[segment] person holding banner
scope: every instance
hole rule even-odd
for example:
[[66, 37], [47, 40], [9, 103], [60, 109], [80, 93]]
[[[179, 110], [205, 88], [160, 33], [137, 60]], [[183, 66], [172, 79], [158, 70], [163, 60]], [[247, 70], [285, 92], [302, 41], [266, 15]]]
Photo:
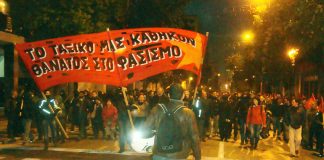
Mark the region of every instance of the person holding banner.
[[118, 153], [122, 153], [125, 151], [126, 147], [125, 148], [126, 143], [131, 144], [130, 141], [129, 133], [131, 129], [130, 122], [127, 111], [127, 107], [124, 101], [123, 97], [123, 93], [118, 89], [116, 89], [112, 99], [113, 101], [113, 105], [117, 108], [118, 112], [118, 117], [119, 135], [119, 149]]
[[[55, 125], [54, 119], [61, 110], [57, 105], [55, 101], [56, 100], [52, 98], [51, 93], [49, 90], [46, 90], [45, 93], [46, 99], [43, 99], [38, 107], [42, 115], [42, 125], [44, 137], [44, 150], [48, 150], [49, 139], [49, 135], [48, 128], [52, 129], [51, 130], [52, 140], [55, 146], [57, 142], [57, 137], [56, 133], [57, 133]], [[52, 108], [53, 110], [55, 112], [52, 112]]]

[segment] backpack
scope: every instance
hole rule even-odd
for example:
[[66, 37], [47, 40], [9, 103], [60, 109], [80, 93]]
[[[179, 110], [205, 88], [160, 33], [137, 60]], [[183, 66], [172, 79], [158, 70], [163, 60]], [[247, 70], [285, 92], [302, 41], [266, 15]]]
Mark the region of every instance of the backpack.
[[179, 120], [175, 115], [175, 113], [181, 109], [185, 107], [179, 106], [174, 109], [174, 110], [170, 112], [165, 106], [164, 104], [159, 104], [159, 105], [162, 109], [164, 113], [164, 114], [159, 124], [159, 126], [157, 132], [157, 136], [156, 143], [157, 151], [161, 153], [171, 153], [178, 152], [182, 150], [183, 140], [181, 129], [183, 126], [182, 127]]

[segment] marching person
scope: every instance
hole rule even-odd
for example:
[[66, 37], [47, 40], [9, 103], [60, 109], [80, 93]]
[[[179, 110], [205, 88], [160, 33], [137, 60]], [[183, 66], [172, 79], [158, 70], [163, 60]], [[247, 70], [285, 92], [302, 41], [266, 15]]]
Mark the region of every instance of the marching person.
[[131, 128], [130, 124], [130, 120], [128, 114], [128, 109], [123, 98], [123, 95], [121, 90], [119, 89], [117, 89], [113, 92], [116, 92], [112, 95], [113, 97], [113, 103], [116, 107], [118, 111], [118, 117], [119, 135], [119, 149], [118, 153], [120, 153], [124, 152], [126, 148], [125, 147], [126, 143], [128, 143], [130, 145], [129, 133]]
[[[55, 123], [54, 121], [55, 117], [61, 110], [57, 105], [55, 101], [56, 100], [52, 98], [51, 93], [49, 90], [46, 90], [45, 93], [46, 99], [43, 99], [40, 104], [39, 107], [40, 112], [42, 116], [42, 125], [44, 137], [44, 150], [48, 150], [49, 139], [49, 135], [48, 128], [52, 129], [51, 130], [52, 140], [55, 146], [57, 142], [57, 137], [56, 132], [57, 134]], [[49, 108], [51, 107], [53, 110], [53, 111]]]
[[231, 108], [228, 103], [228, 95], [223, 95], [221, 100], [219, 113], [219, 129], [221, 141], [223, 141], [227, 142], [230, 136], [231, 126], [231, 118], [232, 120], [231, 113]]
[[108, 139], [115, 140], [116, 132], [116, 124], [118, 116], [118, 112], [117, 109], [112, 103], [110, 99], [108, 99], [105, 106], [104, 107], [102, 113], [102, 115], [104, 126], [106, 133], [106, 138]]
[[316, 155], [319, 157], [324, 157], [323, 150], [324, 133], [324, 106], [323, 102], [320, 103], [322, 103], [319, 107], [319, 111], [316, 113], [314, 123], [315, 127], [315, 132], [317, 143], [316, 142], [317, 151], [320, 153]]
[[76, 98], [75, 107], [75, 109], [74, 109], [77, 119], [79, 127], [79, 137], [80, 139], [84, 139], [87, 138], [87, 134], [86, 130], [87, 124], [88, 123], [87, 116], [89, 113], [89, 103], [88, 98], [85, 97], [85, 95], [84, 91], [81, 91], [79, 94], [78, 98]]
[[20, 105], [18, 101], [18, 92], [14, 90], [11, 92], [11, 96], [9, 99], [6, 103], [5, 108], [5, 116], [6, 116], [8, 120], [7, 127], [7, 132], [9, 140], [9, 142], [14, 142], [15, 140], [15, 129], [18, 122], [19, 111], [20, 109]]
[[250, 100], [247, 94], [248, 93], [244, 93], [242, 97], [240, 99], [238, 103], [238, 120], [240, 127], [240, 133], [241, 141], [241, 145], [247, 144], [248, 143], [248, 139], [246, 123], [247, 117], [249, 106], [249, 102]]
[[300, 152], [299, 148], [300, 148], [302, 132], [302, 124], [304, 123], [305, 119], [305, 112], [304, 108], [300, 105], [299, 104], [296, 99], [292, 99], [291, 102], [291, 106], [288, 112], [289, 112], [288, 116], [289, 132], [289, 139], [290, 153], [291, 157], [298, 157]]
[[266, 127], [266, 116], [265, 109], [259, 104], [259, 100], [255, 98], [253, 98], [253, 104], [249, 109], [248, 111], [246, 123], [250, 131], [250, 137], [251, 149], [257, 149], [258, 141], [259, 141], [260, 133], [261, 129]]
[[203, 90], [202, 89], [201, 95], [202, 96], [198, 98], [195, 103], [195, 107], [193, 107], [193, 110], [196, 116], [199, 132], [200, 136], [200, 140], [204, 142], [206, 141], [206, 129], [208, 126], [210, 114], [209, 111], [209, 107], [210, 103], [208, 98], [207, 100], [207, 92]]
[[106, 133], [103, 126], [102, 117], [102, 110], [103, 106], [99, 97], [98, 98], [98, 93], [95, 91], [93, 91], [92, 94], [92, 98], [90, 104], [91, 102], [90, 109], [90, 114], [92, 127], [94, 139], [98, 139], [99, 133], [99, 131], [102, 131], [103, 135], [103, 139], [104, 138]]
[[30, 132], [31, 128], [32, 121], [35, 115], [35, 113], [33, 109], [37, 107], [37, 103], [38, 103], [37, 99], [36, 99], [34, 94], [33, 91], [28, 91], [30, 92], [26, 92], [23, 98], [23, 100], [22, 102], [24, 105], [22, 109], [22, 114], [24, 129], [24, 140], [23, 144], [27, 143], [31, 143], [32, 141], [31, 137], [32, 137]]
[[[170, 88], [169, 94], [170, 98], [169, 102], [163, 104], [159, 104], [152, 109], [151, 113], [148, 117], [142, 128], [148, 131], [157, 130], [153, 148], [153, 160], [185, 159], [189, 156], [191, 149], [195, 160], [201, 160], [201, 154], [199, 138], [199, 134], [195, 117], [194, 113], [188, 108], [183, 106], [181, 99], [183, 92], [181, 86], [173, 84]], [[172, 123], [172, 126], [164, 124], [170, 124], [168, 120], [171, 120], [172, 119], [178, 124]], [[169, 137], [165, 134], [169, 135], [174, 135], [169, 138], [165, 139], [163, 138]], [[172, 118], [164, 117], [173, 114]], [[176, 125], [180, 128], [175, 128]], [[161, 141], [164, 139], [165, 141]]]
[[145, 95], [142, 93], [141, 93], [138, 98], [138, 101], [134, 104], [131, 106], [135, 109], [132, 110], [132, 115], [134, 118], [134, 124], [136, 128], [140, 126], [145, 120], [148, 114], [149, 110], [149, 105], [145, 99]]

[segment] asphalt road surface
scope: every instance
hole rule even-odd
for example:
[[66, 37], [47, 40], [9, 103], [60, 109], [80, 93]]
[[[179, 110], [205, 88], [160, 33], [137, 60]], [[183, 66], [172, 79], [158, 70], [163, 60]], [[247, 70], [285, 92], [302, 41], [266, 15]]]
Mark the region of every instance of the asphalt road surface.
[[[19, 140], [13, 144], [0, 144], [0, 160], [4, 159], [7, 160], [48, 160], [63, 160], [76, 159], [81, 160], [85, 159], [89, 160], [93, 159], [97, 160], [104, 159], [129, 160], [142, 160], [151, 159], [151, 154], [142, 154], [131, 151], [127, 151], [121, 154], [117, 153], [118, 149], [118, 141], [96, 140], [90, 140], [88, 139], [79, 141], [75, 140], [69, 140], [62, 144], [60, 144], [56, 147], [50, 146], [49, 151], [43, 151], [43, 143], [38, 143], [28, 144], [23, 146]], [[206, 160], [244, 160], [248, 159], [257, 160], [285, 160], [296, 159], [309, 160], [320, 159], [312, 154], [316, 152], [301, 149], [300, 157], [294, 158], [289, 157], [289, 145], [281, 141], [279, 141], [271, 137], [261, 141], [257, 150], [250, 150], [248, 145], [240, 146], [239, 141], [235, 142], [231, 140], [228, 142], [220, 142], [218, 137], [214, 137], [204, 142], [201, 143], [202, 149], [202, 158]], [[188, 159], [193, 159], [192, 156]]]

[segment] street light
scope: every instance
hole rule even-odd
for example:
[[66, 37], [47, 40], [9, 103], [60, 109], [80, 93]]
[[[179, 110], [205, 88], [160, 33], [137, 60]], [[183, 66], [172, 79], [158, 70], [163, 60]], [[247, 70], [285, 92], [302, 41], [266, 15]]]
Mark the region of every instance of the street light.
[[216, 75], [219, 77], [222, 75], [219, 73]]
[[267, 9], [268, 8], [270, 7], [271, 0], [251, 0], [251, 6], [252, 4], [255, 8], [256, 12], [261, 13], [265, 12]]
[[288, 55], [288, 56], [292, 62], [292, 66], [296, 65], [295, 64], [295, 59], [296, 57], [299, 53], [299, 49], [295, 48], [290, 48], [292, 49], [289, 49], [287, 53]]
[[252, 31], [244, 31], [241, 36], [242, 42], [247, 43], [252, 43], [254, 39], [254, 35]]

